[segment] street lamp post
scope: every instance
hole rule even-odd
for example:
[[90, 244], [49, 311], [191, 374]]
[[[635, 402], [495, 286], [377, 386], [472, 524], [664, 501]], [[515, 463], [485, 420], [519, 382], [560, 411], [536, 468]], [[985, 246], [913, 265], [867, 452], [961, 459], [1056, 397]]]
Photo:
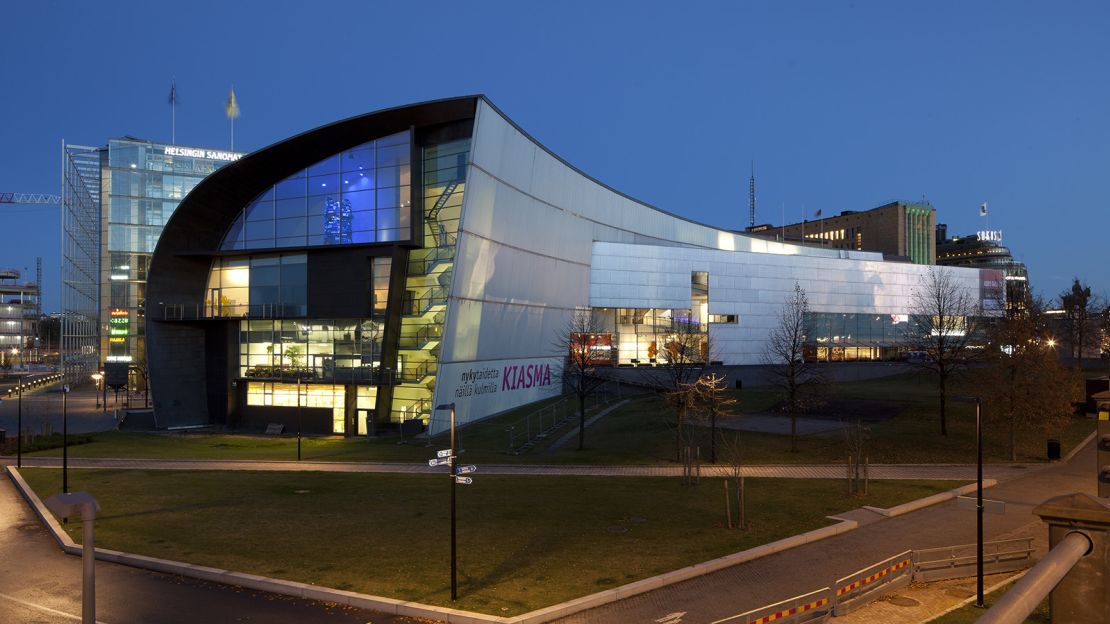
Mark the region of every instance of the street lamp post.
[[70, 389], [68, 383], [62, 386], [63, 404], [63, 493], [68, 493], [68, 439], [67, 396]]
[[451, 474], [450, 485], [450, 562], [451, 584], [451, 601], [457, 600], [457, 572], [456, 557], [457, 553], [456, 526], [456, 492], [457, 480], [455, 474], [455, 468], [457, 463], [456, 454], [455, 415], [455, 403], [437, 405], [436, 410], [450, 410], [450, 453], [448, 457], [448, 465]]
[[984, 512], [983, 501], [983, 457], [982, 436], [981, 397], [975, 397], [976, 413], [977, 466], [977, 600], [976, 607], [985, 608], [984, 597], [984, 583], [983, 550], [984, 539], [983, 532], [983, 516]]
[[104, 375], [98, 372], [91, 375], [91, 377], [94, 381], [96, 391], [95, 396], [96, 403], [95, 407], [100, 408], [100, 385]]
[[301, 395], [301, 383], [298, 375], [296, 382], [297, 382], [296, 390], [297, 396], [297, 422], [298, 426], [297, 431], [297, 461], [301, 461], [302, 455], [301, 442], [302, 438]]
[[985, 609], [984, 596], [984, 583], [983, 550], [984, 537], [983, 524], [984, 517], [983, 496], [983, 454], [982, 431], [981, 397], [977, 396], [960, 396], [955, 399], [964, 402], [974, 402], [976, 413], [977, 474], [977, 492], [976, 505], [977, 525], [976, 574], [977, 580], [976, 607]]
[[21, 378], [17, 385], [17, 394], [18, 398], [17, 403], [17, 468], [21, 468], [22, 444], [22, 436], [23, 432], [22, 421], [22, 390], [23, 380]]

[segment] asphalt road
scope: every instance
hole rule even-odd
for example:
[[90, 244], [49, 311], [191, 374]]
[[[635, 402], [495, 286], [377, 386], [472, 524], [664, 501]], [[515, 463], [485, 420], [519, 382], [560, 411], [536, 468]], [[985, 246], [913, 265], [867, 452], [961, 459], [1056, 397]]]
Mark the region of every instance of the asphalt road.
[[[146, 571], [110, 563], [96, 562], [97, 621], [106, 624], [142, 623], [179, 624], [202, 622], [215, 624], [232, 623], [301, 624], [323, 622], [338, 624], [414, 624], [428, 621], [404, 618], [342, 606], [290, 598], [212, 583]], [[70, 624], [81, 621], [81, 559], [62, 552], [21, 498], [7, 476], [0, 476], [0, 624]]]
[[[117, 404], [113, 400], [113, 396], [109, 394], [107, 408], [97, 407], [98, 399], [93, 388], [79, 388], [71, 392], [66, 399], [66, 415], [69, 433], [82, 433], [115, 429], [116, 425], [114, 410], [118, 408], [122, 411], [122, 396]], [[62, 395], [59, 384], [55, 384], [25, 392], [22, 399], [22, 418], [24, 429], [31, 429], [36, 435], [48, 431], [62, 432]], [[19, 400], [13, 396], [0, 402], [0, 429], [6, 429], [8, 437], [14, 437], [18, 428]]]

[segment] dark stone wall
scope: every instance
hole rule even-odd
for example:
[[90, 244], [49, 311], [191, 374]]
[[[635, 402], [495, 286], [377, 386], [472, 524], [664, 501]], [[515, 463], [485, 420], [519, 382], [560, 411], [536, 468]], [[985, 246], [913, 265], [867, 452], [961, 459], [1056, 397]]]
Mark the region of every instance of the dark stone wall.
[[[152, 403], [158, 428], [208, 424], [208, 404], [205, 385], [207, 371], [205, 353], [206, 331], [202, 324], [170, 323], [152, 322], [148, 320], [146, 334], [148, 364], [152, 382]], [[192, 391], [173, 392], [173, 388]], [[156, 371], [159, 385], [154, 384]], [[157, 392], [159, 387], [163, 388], [163, 392]]]
[[[313, 318], [366, 318], [370, 317], [372, 285], [371, 272], [374, 249], [362, 248], [312, 250], [308, 252], [308, 317]], [[387, 255], [389, 250], [378, 248], [377, 255]]]
[[298, 417], [298, 407], [248, 406], [244, 403], [239, 409], [237, 429], [244, 432], [260, 432], [265, 430], [268, 425], [276, 423], [285, 425], [285, 434], [295, 434], [298, 429], [298, 418], [300, 419], [302, 433], [309, 434], [332, 434], [332, 410], [328, 408], [316, 408], [300, 407], [300, 417]]

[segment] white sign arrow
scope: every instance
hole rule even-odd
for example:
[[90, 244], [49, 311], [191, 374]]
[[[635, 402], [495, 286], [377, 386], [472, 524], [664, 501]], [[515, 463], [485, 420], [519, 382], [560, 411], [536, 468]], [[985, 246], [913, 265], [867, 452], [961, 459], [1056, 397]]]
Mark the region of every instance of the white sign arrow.
[[473, 473], [477, 471], [477, 467], [474, 465], [468, 465], [464, 466], [460, 466], [455, 473], [461, 475], [466, 474]]
[[436, 466], [447, 465], [450, 463], [450, 458], [440, 458], [428, 460], [428, 465], [434, 467]]
[[471, 477], [455, 476], [455, 482], [459, 484], [463, 484], [467, 485], [472, 484], [473, 480]]
[[437, 451], [437, 457], [443, 458], [446, 457], [451, 457], [452, 453], [451, 449], [443, 449], [445, 450], [441, 450]]

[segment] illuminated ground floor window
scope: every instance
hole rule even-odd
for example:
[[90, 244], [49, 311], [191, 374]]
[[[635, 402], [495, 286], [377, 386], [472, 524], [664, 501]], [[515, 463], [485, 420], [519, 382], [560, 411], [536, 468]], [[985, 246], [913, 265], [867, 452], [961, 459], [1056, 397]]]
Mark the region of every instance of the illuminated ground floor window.
[[[300, 394], [298, 398], [298, 384], [283, 382], [249, 382], [247, 390], [247, 406], [258, 406], [327, 408], [332, 410], [332, 432], [339, 434], [345, 433], [346, 399], [347, 388], [343, 385], [303, 383], [299, 385]], [[353, 386], [357, 395], [356, 406], [358, 413], [358, 434], [366, 435], [366, 416], [370, 414], [375, 407], [377, 388], [372, 386]]]

